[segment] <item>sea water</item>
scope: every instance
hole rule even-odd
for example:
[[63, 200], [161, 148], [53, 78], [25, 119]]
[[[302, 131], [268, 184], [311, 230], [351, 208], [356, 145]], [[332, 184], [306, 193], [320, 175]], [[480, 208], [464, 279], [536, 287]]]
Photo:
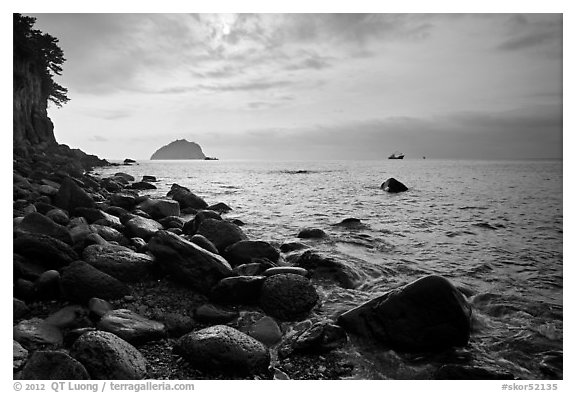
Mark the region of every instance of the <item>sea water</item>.
[[[265, 162], [257, 161], [141, 161], [136, 165], [96, 169], [98, 174], [107, 176], [120, 171], [128, 173], [140, 180], [143, 175], [157, 176], [157, 190], [141, 192], [156, 197], [164, 197], [174, 182], [185, 186], [211, 204], [223, 201], [233, 209], [226, 217], [241, 219], [246, 225], [242, 228], [250, 238], [268, 241], [275, 245], [298, 240], [296, 234], [304, 227], [322, 228], [329, 235], [327, 239], [304, 241], [312, 248], [350, 266], [362, 279], [356, 289], [344, 289], [334, 285], [320, 285], [324, 313], [330, 317], [394, 288], [429, 274], [438, 274], [448, 278], [465, 292], [474, 309], [474, 328], [469, 347], [448, 359], [420, 361], [359, 343], [350, 350], [350, 357], [356, 359], [356, 378], [428, 378], [434, 361], [471, 364], [510, 372], [518, 377], [536, 379], [558, 377], [562, 373], [563, 289], [562, 265], [563, 261], [562, 161], [451, 161], [423, 160]], [[380, 190], [380, 185], [392, 176], [410, 188], [407, 192], [392, 194]], [[349, 217], [360, 219], [363, 224], [355, 229], [333, 225]]]

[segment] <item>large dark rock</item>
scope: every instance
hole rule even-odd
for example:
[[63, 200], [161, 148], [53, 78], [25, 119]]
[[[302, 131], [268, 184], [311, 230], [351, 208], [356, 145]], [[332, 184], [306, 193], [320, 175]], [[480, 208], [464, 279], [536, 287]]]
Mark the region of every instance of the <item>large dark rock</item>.
[[46, 347], [58, 347], [62, 345], [63, 341], [63, 335], [60, 329], [44, 322], [44, 320], [37, 318], [34, 318], [22, 321], [13, 327], [13, 339], [15, 340], [28, 349], [32, 349]]
[[107, 312], [101, 319], [97, 326], [99, 330], [107, 331], [112, 333], [132, 344], [139, 344], [160, 339], [166, 335], [166, 330], [164, 324], [148, 319], [129, 310], [125, 309], [117, 309]]
[[266, 316], [264, 316], [249, 327], [248, 332], [249, 335], [269, 347], [279, 342], [282, 338], [282, 332], [279, 326], [273, 318]]
[[180, 206], [178, 202], [174, 200], [162, 199], [148, 199], [138, 205], [137, 204], [137, 208], [142, 210], [150, 215], [153, 219], [159, 219], [171, 216], [180, 216]]
[[64, 210], [58, 208], [54, 208], [45, 213], [46, 216], [56, 223], [64, 226], [68, 225], [69, 221], [70, 221], [69, 216]]
[[36, 298], [42, 300], [50, 300], [57, 299], [60, 294], [60, 273], [56, 270], [48, 270], [43, 272], [34, 283], [35, 295]]
[[457, 346], [466, 346], [470, 337], [471, 321], [471, 309], [464, 297], [448, 280], [442, 277], [432, 275], [420, 279], [400, 288], [396, 289], [342, 314], [338, 319], [338, 324], [343, 327], [349, 332], [377, 341], [393, 349], [404, 351], [435, 351]]
[[147, 241], [151, 236], [159, 230], [163, 229], [162, 225], [154, 220], [138, 216], [135, 216], [126, 222], [125, 225], [131, 237], [140, 237]]
[[318, 294], [308, 278], [298, 275], [290, 273], [274, 275], [266, 278], [261, 290], [260, 301], [260, 305], [265, 312], [275, 318], [285, 321], [291, 321], [304, 319], [316, 304], [319, 298]]
[[36, 351], [30, 357], [22, 371], [21, 379], [26, 380], [85, 380], [90, 379], [89, 375], [85, 368], [82, 364], [65, 353], [57, 351]]
[[403, 192], [408, 190], [408, 188], [402, 183], [394, 178], [389, 178], [381, 185], [381, 189], [388, 192], [393, 193]]
[[61, 279], [61, 288], [65, 297], [73, 301], [79, 301], [84, 302], [93, 297], [101, 298], [106, 300], [117, 299], [129, 294], [129, 290], [127, 286], [115, 278], [103, 272], [83, 261], [77, 261], [72, 263], [64, 269]]
[[189, 242], [178, 236], [167, 231], [159, 231], [152, 238], [149, 243], [149, 251], [155, 255], [160, 265], [165, 267], [168, 272], [176, 279], [189, 285], [201, 292], [208, 293], [212, 287], [222, 279], [232, 275], [232, 269], [226, 260], [220, 256], [207, 251], [193, 243]]
[[213, 324], [227, 323], [238, 317], [238, 312], [231, 310], [215, 305], [206, 303], [202, 305], [195, 310], [194, 315], [195, 320], [202, 323]]
[[67, 228], [54, 222], [53, 220], [37, 212], [33, 212], [25, 216], [16, 230], [28, 233], [33, 233], [47, 235], [68, 244], [72, 244], [72, 238]]
[[136, 380], [144, 378], [146, 374], [147, 362], [143, 355], [129, 343], [112, 333], [99, 331], [86, 332], [78, 338], [73, 345], [70, 351], [70, 355], [82, 363], [86, 368], [92, 379], [119, 380]]
[[204, 209], [209, 205], [202, 198], [183, 187], [173, 187], [167, 196], [171, 196], [175, 201], [177, 201], [182, 209], [188, 208], [197, 209]]
[[233, 267], [234, 266], [253, 262], [253, 259], [265, 258], [276, 264], [280, 255], [278, 250], [268, 243], [263, 241], [241, 240], [227, 247], [224, 252], [224, 255]]
[[139, 182], [136, 182], [131, 184], [130, 187], [131, 189], [140, 190], [147, 190], [156, 189], [158, 188], [154, 185], [150, 183], [143, 181]]
[[129, 240], [119, 231], [111, 227], [104, 225], [97, 224], [93, 224], [90, 226], [93, 231], [104, 239], [109, 242], [116, 242], [122, 245], [126, 245], [129, 244]]
[[327, 235], [322, 229], [316, 228], [305, 228], [301, 230], [300, 231], [297, 236], [298, 238], [309, 239], [319, 239], [327, 237]]
[[190, 241], [206, 250], [215, 254], [219, 254], [219, 252], [215, 245], [203, 236], [198, 234], [197, 234], [190, 237]]
[[198, 368], [227, 375], [250, 374], [265, 371], [270, 363], [270, 355], [265, 345], [253, 338], [231, 327], [223, 325], [218, 325], [187, 334], [179, 339], [175, 348], [175, 352], [182, 356]]
[[228, 206], [228, 205], [222, 202], [218, 202], [218, 203], [206, 207], [206, 210], [210, 210], [215, 211], [221, 214], [229, 212], [233, 209]]
[[118, 192], [110, 196], [110, 205], [127, 209], [132, 209], [136, 204], [136, 197], [133, 193], [127, 192]]
[[92, 322], [88, 319], [89, 309], [76, 304], [67, 306], [66, 306], [48, 316], [44, 321], [48, 325], [54, 326], [60, 329], [70, 329], [83, 328], [92, 326]]
[[65, 266], [78, 259], [77, 253], [67, 244], [61, 241], [46, 235], [29, 233], [31, 234], [20, 234], [14, 239], [13, 244], [14, 251], [27, 258], [36, 261], [49, 269], [54, 268], [56, 269]]
[[340, 347], [346, 344], [348, 340], [345, 330], [341, 327], [325, 321], [318, 322], [300, 334], [293, 344], [293, 350], [301, 352], [309, 352], [320, 353], [329, 351]]
[[97, 206], [91, 196], [87, 193], [70, 178], [66, 177], [62, 182], [58, 192], [53, 199], [53, 204], [69, 212], [73, 212], [76, 207], [84, 207], [93, 208]]
[[182, 228], [184, 234], [191, 235], [195, 235], [203, 220], [210, 218], [218, 220], [222, 220], [221, 216], [217, 212], [208, 210], [199, 210], [192, 219], [186, 222]]
[[124, 282], [137, 282], [142, 281], [150, 277], [155, 262], [153, 257], [146, 254], [137, 253], [126, 247], [113, 245], [99, 245], [95, 244], [85, 248], [83, 252], [83, 259], [91, 265], [117, 279]]
[[204, 220], [203, 220], [198, 229], [197, 233], [205, 237], [212, 242], [221, 253], [229, 246], [241, 240], [248, 240], [247, 236], [244, 233], [241, 228], [234, 224], [227, 221], [219, 220], [209, 218]]
[[361, 277], [351, 268], [343, 263], [322, 255], [316, 252], [308, 250], [301, 255], [294, 261], [295, 266], [306, 269], [310, 274], [311, 279], [322, 281], [326, 280], [333, 281], [343, 288], [351, 289], [356, 287], [361, 281]]
[[251, 304], [257, 302], [259, 297], [261, 288], [264, 281], [265, 277], [261, 276], [239, 276], [235, 277], [230, 277], [220, 280], [212, 289], [210, 297], [214, 302], [226, 304]]

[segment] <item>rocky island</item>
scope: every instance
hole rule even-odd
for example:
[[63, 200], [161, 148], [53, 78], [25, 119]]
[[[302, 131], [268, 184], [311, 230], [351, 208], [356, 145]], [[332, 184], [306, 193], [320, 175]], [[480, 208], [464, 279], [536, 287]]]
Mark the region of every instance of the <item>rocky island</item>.
[[202, 150], [201, 146], [194, 142], [190, 142], [185, 139], [179, 139], [181, 140], [176, 140], [160, 148], [152, 154], [150, 160], [176, 160], [195, 159], [204, 160], [206, 157]]

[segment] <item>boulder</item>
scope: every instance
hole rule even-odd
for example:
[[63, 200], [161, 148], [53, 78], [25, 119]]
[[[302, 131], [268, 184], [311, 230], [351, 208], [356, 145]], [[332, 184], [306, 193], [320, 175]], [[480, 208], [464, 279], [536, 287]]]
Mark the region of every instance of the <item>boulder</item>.
[[222, 202], [221, 202], [214, 204], [207, 207], [206, 206], [206, 210], [210, 210], [215, 211], [221, 214], [229, 212], [233, 209], [228, 206], [228, 205]]
[[33, 233], [46, 235], [68, 244], [72, 244], [72, 238], [67, 228], [54, 222], [53, 220], [37, 212], [33, 212], [26, 215], [18, 227], [18, 230], [26, 233]]
[[112, 245], [101, 245], [95, 244], [85, 248], [83, 252], [83, 258], [87, 263], [117, 279], [124, 282], [140, 282], [150, 277], [153, 268], [155, 264], [155, 259], [147, 254], [137, 253], [127, 247]]
[[184, 188], [172, 188], [168, 195], [173, 199], [179, 203], [181, 208], [205, 209], [208, 205], [203, 199], [195, 194]]
[[308, 248], [308, 246], [302, 243], [298, 242], [288, 242], [290, 243], [285, 243], [280, 246], [280, 251], [284, 253], [288, 253], [290, 252]]
[[226, 304], [251, 304], [257, 302], [259, 297], [261, 288], [264, 281], [265, 277], [261, 276], [238, 276], [234, 277], [230, 277], [220, 280], [212, 289], [210, 297], [214, 302]]
[[229, 262], [233, 266], [252, 262], [255, 259], [265, 258], [274, 263], [278, 261], [280, 255], [277, 249], [265, 241], [241, 240], [227, 247], [224, 252], [224, 255]]
[[199, 322], [203, 323], [212, 324], [227, 323], [238, 317], [238, 312], [236, 311], [226, 309], [216, 305], [210, 304], [204, 304], [196, 309], [194, 313], [194, 318]]
[[78, 259], [77, 253], [67, 244], [61, 241], [46, 235], [29, 233], [30, 234], [20, 234], [14, 239], [13, 244], [14, 251], [27, 258], [36, 261], [45, 267], [50, 269], [52, 268], [57, 269], [66, 265]]
[[198, 234], [194, 235], [190, 238], [191, 242], [201, 247], [206, 250], [215, 254], [219, 254], [218, 250], [213, 243], [203, 236]]
[[35, 300], [36, 295], [35, 290], [34, 283], [28, 280], [27, 280], [21, 278], [16, 281], [14, 288], [14, 295], [21, 299], [26, 301], [30, 301]]
[[85, 368], [82, 364], [65, 353], [57, 351], [36, 351], [30, 357], [22, 371], [21, 379], [26, 380], [86, 380], [90, 378]]
[[127, 221], [125, 225], [131, 237], [140, 237], [147, 241], [151, 236], [158, 231], [163, 229], [162, 225], [154, 220], [136, 216], [135, 217]]
[[233, 272], [237, 275], [242, 276], [252, 276], [263, 275], [263, 272], [269, 268], [275, 266], [271, 262], [269, 263], [254, 262], [252, 263], [239, 265], [233, 268]]
[[149, 214], [153, 219], [159, 219], [171, 216], [176, 216], [176, 217], [180, 215], [180, 206], [178, 202], [174, 200], [164, 199], [148, 199], [138, 205], [137, 204], [137, 208], [142, 210]]
[[338, 324], [350, 332], [378, 342], [393, 349], [410, 352], [442, 350], [456, 346], [466, 346], [470, 337], [471, 321], [471, 309], [464, 297], [447, 279], [440, 276], [431, 275], [424, 277], [405, 286], [398, 288], [344, 313], [338, 319]]
[[305, 269], [309, 271], [311, 279], [322, 281], [325, 280], [333, 281], [340, 286], [348, 289], [355, 288], [362, 280], [358, 273], [344, 263], [335, 260], [329, 257], [324, 256], [316, 252], [310, 250], [305, 252], [294, 261], [294, 265]]
[[222, 257], [205, 250], [193, 243], [189, 242], [178, 236], [167, 231], [158, 231], [151, 239], [148, 245], [150, 252], [155, 255], [159, 264], [164, 267], [175, 279], [191, 286], [195, 289], [203, 293], [208, 293], [212, 287], [222, 279], [232, 275], [232, 269], [226, 260]]
[[113, 306], [105, 300], [96, 297], [92, 298], [88, 301], [88, 308], [90, 313], [98, 319], [104, 316], [108, 312], [113, 310]]
[[157, 182], [157, 178], [154, 176], [148, 175], [144, 175], [142, 179], [142, 182]]
[[327, 237], [327, 235], [322, 229], [316, 228], [305, 228], [301, 230], [300, 231], [297, 236], [298, 238], [311, 239], [319, 239]]
[[408, 190], [408, 188], [402, 183], [394, 178], [388, 178], [383, 184], [382, 182], [381, 189], [382, 189], [387, 192], [394, 193], [403, 192]]
[[127, 183], [135, 180], [134, 176], [131, 175], [123, 172], [118, 172], [114, 174], [114, 177], [122, 179]]
[[177, 228], [182, 229], [185, 223], [184, 219], [180, 217], [174, 216], [168, 216], [157, 220], [159, 223], [163, 225], [163, 227], [167, 229], [172, 228]]
[[248, 239], [242, 230], [236, 225], [226, 221], [207, 218], [202, 221], [198, 229], [197, 233], [205, 237], [214, 244], [221, 254], [229, 246], [239, 241]]
[[101, 186], [105, 188], [107, 191], [112, 192], [117, 192], [122, 191], [123, 187], [122, 183], [118, 182], [111, 178], [106, 178], [101, 181]]
[[262, 274], [263, 275], [267, 277], [279, 274], [283, 274], [288, 273], [300, 275], [306, 277], [309, 275], [309, 271], [305, 269], [300, 267], [292, 266], [281, 266], [279, 267], [272, 267], [265, 270]]
[[139, 190], [148, 190], [157, 189], [157, 187], [156, 186], [152, 184], [147, 182], [142, 181], [140, 182], [136, 182], [131, 184], [129, 188]]
[[66, 226], [70, 221], [68, 214], [63, 210], [58, 208], [54, 208], [45, 213], [45, 215], [57, 224], [61, 225]]
[[129, 192], [118, 192], [110, 195], [110, 205], [127, 209], [131, 209], [135, 206], [136, 202], [136, 196]]
[[85, 207], [92, 208], [96, 207], [95, 203], [91, 196], [87, 193], [69, 177], [65, 177], [62, 182], [58, 192], [53, 198], [53, 204], [57, 207], [61, 208], [69, 212], [73, 212], [76, 207]]
[[43, 300], [50, 300], [57, 299], [60, 294], [60, 273], [56, 270], [48, 270], [43, 272], [34, 283], [36, 298]]
[[58, 192], [58, 188], [48, 185], [42, 185], [38, 187], [38, 192], [43, 195], [51, 196], [55, 196]]
[[88, 317], [89, 315], [89, 310], [79, 305], [70, 305], [62, 308], [47, 317], [43, 322], [47, 324], [63, 330], [66, 329], [73, 329], [91, 327], [92, 324]]
[[252, 374], [267, 370], [270, 362], [270, 356], [267, 347], [257, 340], [231, 327], [224, 325], [215, 325], [183, 336], [178, 340], [174, 351], [187, 360], [197, 368], [229, 375], [240, 375]]
[[69, 299], [75, 301], [86, 301], [93, 297], [98, 297], [106, 300], [117, 299], [129, 294], [129, 288], [117, 279], [103, 272], [83, 261], [75, 261], [64, 269], [61, 279], [61, 288], [64, 296]]
[[83, 334], [75, 341], [70, 351], [70, 355], [82, 363], [86, 368], [92, 379], [117, 380], [138, 380], [144, 378], [146, 374], [147, 364], [146, 360], [142, 354], [129, 343], [112, 333], [99, 331], [91, 331]]
[[182, 228], [183, 232], [188, 235], [193, 235], [197, 232], [199, 227], [203, 220], [210, 218], [217, 220], [222, 220], [221, 216], [217, 213], [213, 211], [207, 210], [201, 210], [196, 212], [195, 216], [190, 220], [186, 222]]
[[260, 297], [260, 307], [269, 315], [283, 321], [291, 321], [304, 319], [319, 300], [319, 296], [314, 287], [308, 279], [300, 275], [287, 273], [275, 275], [266, 278], [262, 287]]
[[320, 353], [329, 351], [345, 345], [348, 340], [345, 330], [341, 327], [325, 321], [323, 321], [315, 324], [300, 334], [293, 344], [293, 350], [301, 352], [307, 352]]
[[101, 318], [97, 326], [99, 330], [106, 331], [114, 334], [132, 344], [141, 344], [146, 342], [153, 341], [163, 338], [166, 334], [166, 330], [164, 324], [148, 319], [129, 310], [125, 309], [117, 309], [108, 312]]
[[269, 347], [279, 342], [282, 338], [282, 332], [280, 328], [274, 319], [270, 317], [266, 316], [257, 321], [249, 327], [248, 333], [250, 336], [256, 339], [264, 344]]
[[13, 340], [13, 371], [16, 371], [20, 369], [25, 364], [28, 357], [29, 352], [19, 343], [17, 341]]
[[33, 318], [28, 320], [23, 320], [13, 327], [13, 339], [22, 344], [25, 348], [30, 349], [45, 347], [60, 347], [63, 342], [63, 336], [61, 330], [54, 326], [47, 324], [40, 318]]

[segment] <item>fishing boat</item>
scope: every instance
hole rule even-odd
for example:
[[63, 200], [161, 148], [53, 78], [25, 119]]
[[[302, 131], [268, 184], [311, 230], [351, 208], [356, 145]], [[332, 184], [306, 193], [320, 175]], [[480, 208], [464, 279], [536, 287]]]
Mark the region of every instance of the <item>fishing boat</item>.
[[393, 154], [388, 157], [388, 159], [402, 159], [404, 158], [404, 154], [399, 152], [394, 152]]

